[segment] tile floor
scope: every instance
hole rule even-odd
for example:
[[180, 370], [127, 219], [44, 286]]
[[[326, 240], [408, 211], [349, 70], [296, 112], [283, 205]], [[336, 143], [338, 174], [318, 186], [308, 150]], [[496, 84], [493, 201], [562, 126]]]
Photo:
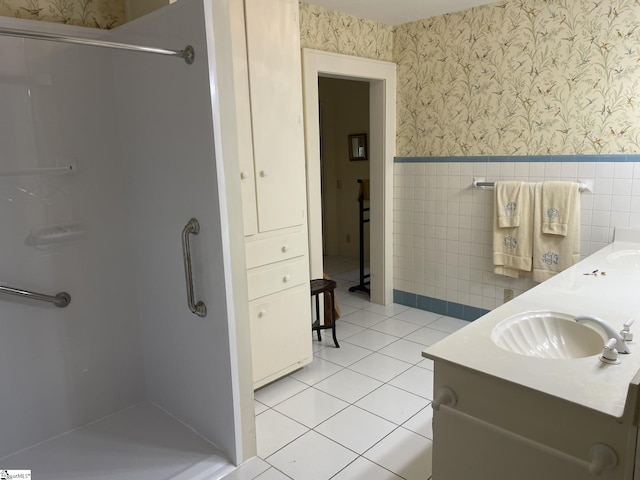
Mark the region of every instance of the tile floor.
[[254, 458], [229, 475], [224, 480], [329, 480], [430, 480], [431, 472], [433, 372], [432, 362], [421, 357], [422, 350], [468, 323], [460, 320], [395, 304], [384, 306], [371, 304], [364, 293], [349, 293], [347, 288], [358, 283], [358, 260], [332, 257], [325, 259], [325, 271], [338, 282], [337, 298], [342, 314], [337, 325], [337, 335], [341, 348], [335, 349], [329, 330], [325, 331], [320, 342], [313, 336], [314, 360], [310, 365], [257, 391], [255, 397], [258, 458]]

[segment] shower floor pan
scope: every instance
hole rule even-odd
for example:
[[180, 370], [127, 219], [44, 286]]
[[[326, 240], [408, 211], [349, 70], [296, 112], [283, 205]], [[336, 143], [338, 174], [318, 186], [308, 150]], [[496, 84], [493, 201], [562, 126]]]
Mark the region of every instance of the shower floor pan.
[[31, 470], [33, 479], [62, 480], [217, 480], [234, 470], [234, 466], [212, 445], [190, 429], [152, 404], [144, 402], [99, 421], [0, 459], [0, 469]]

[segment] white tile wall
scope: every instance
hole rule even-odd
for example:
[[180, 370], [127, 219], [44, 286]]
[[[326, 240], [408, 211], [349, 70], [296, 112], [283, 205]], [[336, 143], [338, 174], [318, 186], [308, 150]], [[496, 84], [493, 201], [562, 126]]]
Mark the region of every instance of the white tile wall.
[[473, 177], [482, 177], [489, 181], [508, 180], [536, 181], [555, 180], [593, 180], [594, 191], [581, 194], [581, 252], [584, 258], [612, 241], [615, 227], [640, 229], [640, 163], [628, 162], [521, 162], [458, 163], [435, 162], [431, 163], [394, 163], [394, 289], [486, 309], [492, 309], [502, 304], [504, 288], [511, 288], [516, 296], [536, 285], [530, 278], [511, 279], [493, 274], [492, 253], [493, 190], [472, 188]]

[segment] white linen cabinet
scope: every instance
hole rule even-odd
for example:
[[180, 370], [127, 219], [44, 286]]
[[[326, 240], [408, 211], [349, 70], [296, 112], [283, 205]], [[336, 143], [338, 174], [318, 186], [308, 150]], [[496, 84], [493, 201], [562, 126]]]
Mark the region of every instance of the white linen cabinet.
[[245, 0], [246, 47], [253, 151], [240, 157], [240, 171], [243, 206], [248, 289], [252, 347], [254, 388], [258, 388], [311, 362], [312, 357], [308, 243], [306, 205], [306, 192], [299, 22], [298, 0]]

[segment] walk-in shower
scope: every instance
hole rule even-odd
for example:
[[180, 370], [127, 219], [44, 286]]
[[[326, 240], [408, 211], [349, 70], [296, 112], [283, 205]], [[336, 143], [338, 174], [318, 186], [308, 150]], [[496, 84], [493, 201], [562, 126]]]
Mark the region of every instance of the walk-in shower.
[[[8, 18], [0, 19], [0, 382], [0, 469], [30, 469], [36, 479], [148, 479], [218, 478], [241, 459], [237, 373], [228, 264], [227, 234], [217, 107], [212, 7], [208, 0], [183, 0], [110, 32]], [[183, 229], [195, 217], [200, 230], [188, 232], [189, 260], [188, 273], [183, 248]], [[191, 313], [200, 303], [207, 305], [207, 316]], [[192, 310], [185, 294], [198, 299]]]

